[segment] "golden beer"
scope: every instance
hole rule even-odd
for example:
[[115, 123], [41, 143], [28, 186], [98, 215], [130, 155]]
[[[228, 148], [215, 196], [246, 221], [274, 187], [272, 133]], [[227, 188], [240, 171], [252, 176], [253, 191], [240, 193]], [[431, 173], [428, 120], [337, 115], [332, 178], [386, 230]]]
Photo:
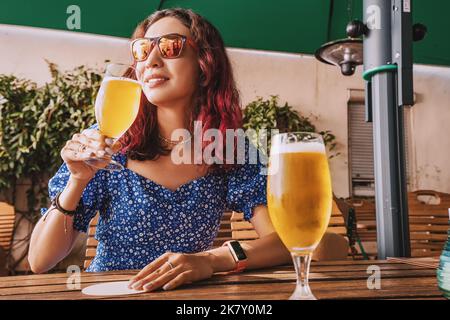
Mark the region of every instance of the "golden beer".
[[103, 81], [99, 90], [95, 105], [95, 111], [100, 131], [104, 135], [113, 138], [119, 138], [134, 122], [138, 113], [139, 109], [141, 94], [141, 85], [137, 81], [126, 78], [106, 77]]
[[301, 142], [296, 142], [277, 147], [271, 149], [270, 165], [274, 171], [268, 178], [267, 193], [269, 214], [275, 229], [286, 247], [293, 253], [311, 253], [319, 243], [327, 228], [331, 214], [332, 198], [332, 189], [328, 163], [324, 145], [316, 142], [305, 143]]

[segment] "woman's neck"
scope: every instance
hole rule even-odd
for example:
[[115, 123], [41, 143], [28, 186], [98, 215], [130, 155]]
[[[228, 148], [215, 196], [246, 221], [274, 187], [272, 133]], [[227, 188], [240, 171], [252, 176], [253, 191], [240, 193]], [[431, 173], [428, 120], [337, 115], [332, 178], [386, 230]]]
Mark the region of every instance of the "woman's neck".
[[173, 104], [167, 107], [159, 106], [156, 108], [157, 112], [158, 125], [159, 129], [159, 133], [163, 138], [171, 140], [172, 132], [177, 129], [189, 129], [189, 113], [186, 111], [191, 110], [191, 107], [186, 107], [186, 104], [177, 106]]

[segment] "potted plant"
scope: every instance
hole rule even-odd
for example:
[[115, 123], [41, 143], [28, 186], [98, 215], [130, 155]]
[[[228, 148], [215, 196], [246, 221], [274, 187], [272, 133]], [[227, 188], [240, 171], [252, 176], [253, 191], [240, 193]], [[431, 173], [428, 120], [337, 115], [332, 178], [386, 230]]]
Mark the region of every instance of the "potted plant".
[[250, 140], [261, 150], [267, 154], [270, 149], [270, 142], [271, 136], [267, 135], [267, 150], [258, 138], [261, 130], [265, 130], [269, 134], [271, 130], [278, 129], [280, 133], [301, 131], [306, 132], [315, 132], [322, 135], [324, 142], [328, 149], [330, 159], [340, 154], [335, 152], [336, 144], [336, 138], [329, 130], [317, 132], [316, 128], [309, 118], [302, 115], [286, 102], [284, 105], [279, 105], [279, 97], [273, 94], [270, 98], [265, 100], [261, 97], [257, 97], [257, 99], [249, 103], [244, 109], [244, 114], [243, 125], [244, 129], [253, 129], [255, 134], [250, 134]]

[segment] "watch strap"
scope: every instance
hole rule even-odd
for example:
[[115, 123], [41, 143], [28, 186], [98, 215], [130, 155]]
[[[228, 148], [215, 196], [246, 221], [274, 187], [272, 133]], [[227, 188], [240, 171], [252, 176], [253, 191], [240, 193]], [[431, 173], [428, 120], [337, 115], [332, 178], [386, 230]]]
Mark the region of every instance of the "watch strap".
[[234, 260], [235, 260], [236, 265], [235, 269], [231, 270], [230, 273], [236, 273], [244, 271], [247, 267], [247, 258], [243, 259], [244, 260], [239, 260], [238, 256], [231, 245], [231, 242], [237, 243], [240, 247], [240, 243], [239, 242], [235, 240], [230, 240], [232, 241], [227, 241], [221, 246], [227, 246], [231, 252]]

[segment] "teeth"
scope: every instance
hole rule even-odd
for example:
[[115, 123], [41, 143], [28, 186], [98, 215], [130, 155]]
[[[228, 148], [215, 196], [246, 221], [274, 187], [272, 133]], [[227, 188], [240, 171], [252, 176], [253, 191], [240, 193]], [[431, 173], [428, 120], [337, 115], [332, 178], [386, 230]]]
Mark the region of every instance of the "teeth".
[[167, 79], [163, 78], [152, 78], [154, 79], [149, 79], [148, 82], [153, 83], [161, 81], [165, 81]]

